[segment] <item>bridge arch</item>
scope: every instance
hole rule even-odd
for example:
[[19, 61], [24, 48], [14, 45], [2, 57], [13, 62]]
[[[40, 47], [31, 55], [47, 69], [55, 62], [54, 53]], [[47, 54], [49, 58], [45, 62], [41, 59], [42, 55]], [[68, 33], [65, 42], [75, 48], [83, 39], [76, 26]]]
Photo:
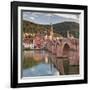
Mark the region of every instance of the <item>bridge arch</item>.
[[67, 43], [66, 42], [63, 46], [62, 50], [63, 54], [63, 56], [64, 56], [68, 57], [70, 52], [70, 45]]

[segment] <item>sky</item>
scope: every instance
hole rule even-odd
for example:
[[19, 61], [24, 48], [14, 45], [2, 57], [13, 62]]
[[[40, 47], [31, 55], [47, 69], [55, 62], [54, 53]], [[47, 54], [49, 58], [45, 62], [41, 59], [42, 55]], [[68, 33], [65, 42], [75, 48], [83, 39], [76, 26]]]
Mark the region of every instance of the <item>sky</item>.
[[54, 24], [63, 22], [68, 21], [75, 22], [79, 23], [79, 14], [73, 14], [59, 13], [52, 13], [38, 12], [33, 12], [27, 11], [23, 11], [23, 16], [22, 14], [23, 18], [22, 16], [23, 20], [25, 20], [29, 21], [39, 24], [47, 24], [45, 25], [50, 24]]

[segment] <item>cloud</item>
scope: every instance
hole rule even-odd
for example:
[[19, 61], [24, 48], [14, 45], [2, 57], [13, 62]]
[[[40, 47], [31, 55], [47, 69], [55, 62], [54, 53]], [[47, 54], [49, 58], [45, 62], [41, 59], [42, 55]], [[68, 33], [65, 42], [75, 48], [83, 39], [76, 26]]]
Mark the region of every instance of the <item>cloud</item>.
[[32, 20], [34, 20], [36, 18], [32, 16], [33, 17], [28, 17]]
[[44, 15], [48, 16], [52, 16], [54, 14], [48, 13]]
[[79, 15], [77, 14], [56, 14], [54, 15], [60, 16], [66, 18], [73, 19], [77, 21], [79, 20]]
[[47, 16], [51, 16], [56, 15], [58, 17], [63, 18], [62, 22], [63, 21], [68, 21], [75, 22], [79, 23], [79, 14], [71, 14], [59, 13], [54, 13]]
[[66, 21], [70, 21], [79, 23], [79, 14], [73, 14], [59, 13], [50, 13], [36, 12], [32, 12], [28, 11], [26, 12], [27, 11], [23, 12], [23, 20], [26, 20], [31, 21], [35, 23], [44, 24], [50, 24], [52, 21], [53, 24], [62, 22]]
[[34, 15], [30, 12], [23, 12], [23, 19], [26, 20], [34, 20], [36, 16]]

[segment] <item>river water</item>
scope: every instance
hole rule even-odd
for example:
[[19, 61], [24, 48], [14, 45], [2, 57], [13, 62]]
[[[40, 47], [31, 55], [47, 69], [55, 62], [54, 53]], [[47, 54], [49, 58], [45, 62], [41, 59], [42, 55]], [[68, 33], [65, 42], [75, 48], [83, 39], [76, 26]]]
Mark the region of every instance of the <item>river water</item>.
[[24, 50], [23, 53], [22, 69], [22, 76], [24, 77], [28, 77], [43, 76], [55, 76], [59, 75], [57, 76], [62, 75], [77, 74], [79, 74], [79, 66], [73, 66], [69, 65], [69, 60], [60, 58], [56, 58], [55, 55], [54, 55], [47, 51], [43, 50]]

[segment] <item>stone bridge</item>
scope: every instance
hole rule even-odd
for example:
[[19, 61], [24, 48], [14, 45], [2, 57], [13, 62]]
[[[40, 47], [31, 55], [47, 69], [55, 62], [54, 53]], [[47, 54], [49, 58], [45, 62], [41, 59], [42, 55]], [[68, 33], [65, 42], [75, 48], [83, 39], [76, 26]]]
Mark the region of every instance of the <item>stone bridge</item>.
[[72, 38], [63, 38], [63, 39], [48, 41], [47, 42], [46, 47], [48, 51], [49, 51], [53, 54], [58, 58], [68, 58], [69, 59], [71, 64], [74, 65], [78, 65], [79, 63], [79, 39], [75, 38], [71, 39]]

